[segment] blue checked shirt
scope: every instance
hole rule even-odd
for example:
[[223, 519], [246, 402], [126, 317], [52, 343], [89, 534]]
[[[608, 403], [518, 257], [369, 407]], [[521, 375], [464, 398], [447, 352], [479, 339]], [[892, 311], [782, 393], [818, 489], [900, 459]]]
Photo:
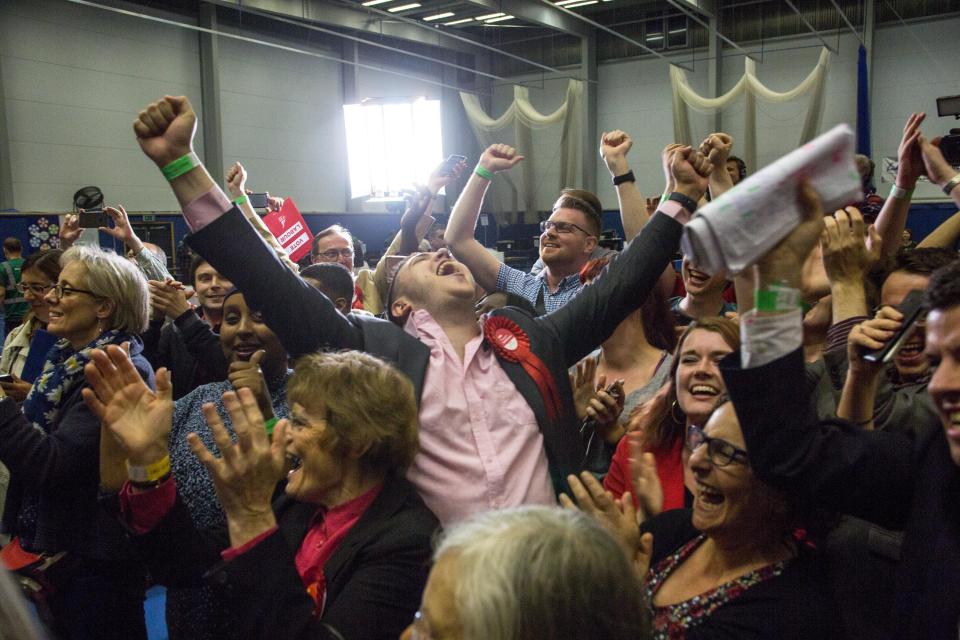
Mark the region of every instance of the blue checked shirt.
[[542, 271], [535, 275], [501, 264], [498, 274], [496, 288], [500, 291], [517, 295], [529, 301], [536, 308], [538, 297], [541, 293], [546, 313], [551, 313], [566, 304], [582, 290], [583, 285], [580, 281], [579, 273], [575, 273], [563, 278], [555, 292], [550, 292], [546, 279], [546, 274]]

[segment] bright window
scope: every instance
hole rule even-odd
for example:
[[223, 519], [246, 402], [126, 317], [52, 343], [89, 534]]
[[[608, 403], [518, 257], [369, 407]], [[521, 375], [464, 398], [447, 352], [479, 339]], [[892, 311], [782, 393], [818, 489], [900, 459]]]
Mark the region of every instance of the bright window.
[[419, 98], [408, 101], [375, 102], [369, 101], [362, 104], [344, 105], [344, 112], [352, 197], [399, 198], [402, 190], [412, 188], [414, 182], [423, 183], [442, 158], [440, 101]]

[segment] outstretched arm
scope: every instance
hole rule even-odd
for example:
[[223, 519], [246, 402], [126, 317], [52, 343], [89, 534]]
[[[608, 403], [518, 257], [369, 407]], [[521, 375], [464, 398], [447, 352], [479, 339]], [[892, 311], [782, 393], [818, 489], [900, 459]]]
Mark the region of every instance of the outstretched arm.
[[[624, 229], [625, 240], [629, 242], [637, 235], [650, 218], [647, 212], [644, 199], [634, 180], [629, 180], [616, 185], [616, 189], [620, 208], [621, 222]], [[625, 175], [630, 172], [626, 157], [632, 146], [633, 142], [629, 135], [619, 129], [608, 133], [604, 132], [601, 138], [600, 154], [612, 178]]]
[[452, 212], [444, 237], [455, 256], [469, 268], [478, 284], [488, 291], [496, 290], [497, 278], [501, 264], [474, 236], [474, 232], [484, 196], [490, 184], [490, 178], [497, 172], [508, 170], [524, 159], [512, 147], [502, 144], [494, 144], [484, 151], [478, 163], [478, 170], [471, 175]]
[[[362, 347], [361, 331], [338, 312], [329, 299], [290, 270], [276, 255], [216, 184], [192, 150], [196, 124], [196, 116], [187, 98], [167, 96], [144, 109], [133, 125], [141, 149], [165, 174], [183, 210], [185, 219], [193, 232], [187, 242], [214, 267], [243, 291], [249, 305], [262, 311], [267, 324], [278, 336], [290, 356], [294, 357], [326, 347], [337, 349]], [[290, 305], [298, 306], [298, 313], [289, 313]], [[180, 166], [183, 172], [171, 169]]]
[[894, 255], [902, 243], [902, 236], [910, 206], [910, 199], [918, 178], [924, 171], [920, 143], [921, 132], [919, 128], [925, 117], [925, 113], [913, 113], [907, 120], [898, 150], [898, 170], [895, 184], [899, 189], [892, 192], [885, 202], [875, 222], [876, 228], [882, 240], [882, 256]]

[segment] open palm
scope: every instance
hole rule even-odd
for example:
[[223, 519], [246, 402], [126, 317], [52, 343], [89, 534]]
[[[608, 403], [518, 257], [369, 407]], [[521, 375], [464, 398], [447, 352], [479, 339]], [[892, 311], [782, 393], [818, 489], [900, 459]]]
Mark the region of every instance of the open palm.
[[162, 389], [159, 375], [157, 381], [158, 390], [155, 394], [143, 382], [127, 385], [114, 395], [106, 406], [102, 421], [126, 451], [129, 457], [136, 457], [160, 446], [165, 450], [167, 441], [172, 425], [173, 403], [169, 387]]

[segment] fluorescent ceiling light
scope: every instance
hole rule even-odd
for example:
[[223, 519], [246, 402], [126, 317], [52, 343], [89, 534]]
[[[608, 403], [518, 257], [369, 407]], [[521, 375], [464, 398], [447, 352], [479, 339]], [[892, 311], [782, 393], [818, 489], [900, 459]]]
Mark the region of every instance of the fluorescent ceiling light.
[[472, 18], [467, 18], [463, 19], [460, 19], [455, 21], [449, 22], [444, 23], [444, 26], [450, 26], [462, 24], [470, 22], [472, 22], [475, 20]]
[[445, 12], [443, 13], [437, 14], [429, 16], [423, 18], [424, 21], [431, 21], [450, 17], [456, 14], [453, 12]]
[[661, 34], [651, 34], [646, 37], [646, 40], [661, 40], [663, 39], [663, 35]]
[[416, 8], [420, 7], [422, 5], [419, 3], [410, 3], [387, 9], [390, 12], [398, 12]]
[[500, 12], [499, 13], [487, 14], [475, 17], [474, 20], [478, 21], [482, 21], [503, 16], [507, 14]]
[[558, 5], [556, 6], [561, 6], [568, 5], [572, 3], [579, 2], [583, 0], [560, 0], [554, 4]]
[[668, 34], [677, 34], [684, 33], [688, 30], [684, 29], [676, 29], [670, 30], [669, 29]]
[[578, 2], [566, 5], [566, 8], [573, 8], [590, 5], [598, 3], [599, 0], [587, 0], [582, 2]]
[[514, 19], [514, 16], [510, 15], [505, 15], [500, 17], [489, 19], [485, 21], [486, 24], [495, 23]]
[[366, 0], [368, 1], [362, 3], [364, 7], [365, 6], [373, 6], [383, 4], [391, 1], [393, 0]]

